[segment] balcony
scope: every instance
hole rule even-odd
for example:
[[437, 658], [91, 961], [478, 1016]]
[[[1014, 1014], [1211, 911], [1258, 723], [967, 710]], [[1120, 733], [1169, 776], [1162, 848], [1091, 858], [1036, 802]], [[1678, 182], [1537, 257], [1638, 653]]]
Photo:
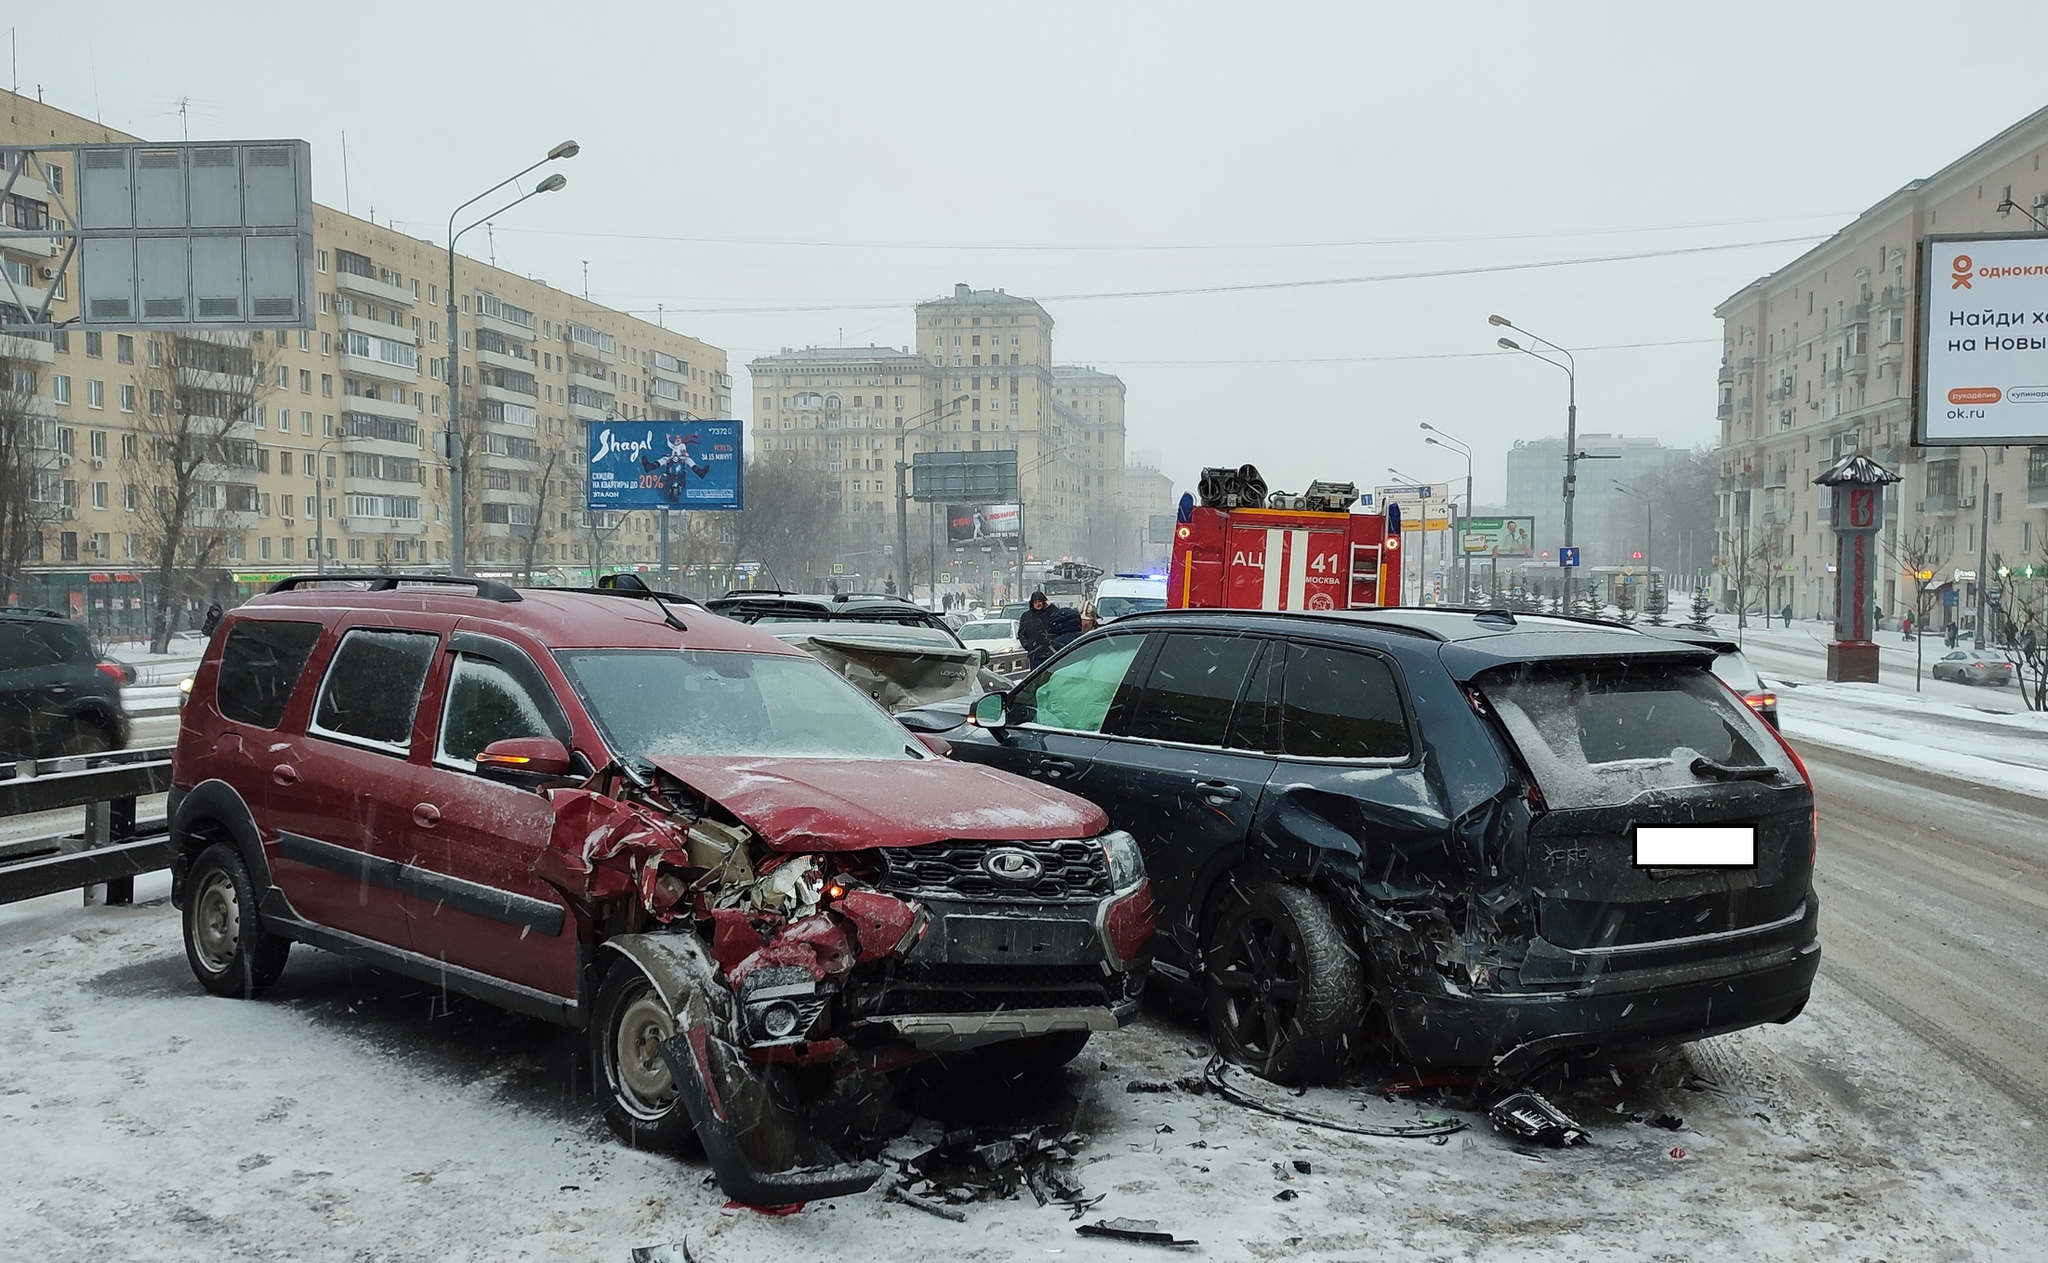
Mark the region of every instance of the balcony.
[[532, 408], [535, 404], [537, 396], [508, 387], [485, 381], [479, 388], [482, 399]]
[[340, 330], [358, 332], [374, 337], [411, 344], [417, 346], [421, 344], [422, 338], [413, 332], [409, 324], [401, 325], [369, 319], [368, 317], [342, 312], [337, 316]]
[[416, 300], [409, 288], [388, 284], [374, 278], [339, 269], [335, 273], [337, 290], [398, 307], [411, 308]]
[[355, 355], [343, 350], [339, 358], [344, 373], [373, 377], [383, 380], [411, 385], [419, 380], [418, 368], [389, 363], [377, 357]]
[[1910, 301], [1910, 290], [1905, 287], [1887, 286], [1882, 290], [1879, 301], [1879, 306], [1884, 309], [1901, 308], [1908, 306]]
[[1905, 357], [1903, 345], [1899, 343], [1891, 343], [1881, 346], [1877, 356], [1877, 368], [1881, 372], [1888, 368], [1902, 364]]
[[1847, 306], [1843, 319], [1843, 325], [1859, 324], [1868, 320], [1872, 304], [1866, 299]]
[[343, 412], [354, 412], [417, 423], [420, 419], [418, 408], [392, 399], [376, 398], [359, 395], [345, 395], [341, 401]]
[[46, 335], [0, 335], [0, 358], [54, 365], [54, 348]]
[[1735, 371], [1732, 366], [1725, 363], [1720, 366], [1717, 377], [1718, 383], [1722, 385], [1730, 385], [1734, 382]]
[[1839, 369], [1843, 374], [1860, 380], [1867, 375], [1868, 355], [1863, 353], [1844, 356]]
[[1921, 502], [1921, 512], [1930, 515], [1943, 515], [1952, 514], [1957, 511], [1960, 497], [1953, 494], [1929, 495]]
[[1732, 403], [1726, 402], [1717, 405], [1716, 413], [1717, 419], [1725, 421], [1731, 419], [1734, 409]]
[[478, 348], [473, 353], [477, 363], [532, 376], [539, 370], [534, 360], [502, 352]]
[[611, 383], [604, 377], [595, 377], [579, 372], [571, 372], [569, 376], [571, 386], [584, 388], [601, 395], [611, 396], [614, 389]]
[[2028, 506], [2041, 505], [2048, 505], [2048, 482], [2038, 484], [2029, 484], [2027, 488], [2027, 501]]

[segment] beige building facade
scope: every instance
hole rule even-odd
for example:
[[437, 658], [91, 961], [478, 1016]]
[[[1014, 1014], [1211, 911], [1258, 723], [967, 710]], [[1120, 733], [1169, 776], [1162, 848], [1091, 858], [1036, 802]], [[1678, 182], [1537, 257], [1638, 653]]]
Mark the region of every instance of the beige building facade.
[[2048, 560], [2048, 447], [1922, 448], [1911, 444], [1918, 242], [1924, 234], [2037, 232], [2024, 214], [1998, 212], [2007, 199], [2048, 221], [2048, 111], [2043, 109], [1929, 177], [1911, 181], [1806, 254], [1728, 297], [1715, 310], [1725, 329], [1718, 385], [1723, 580], [1748, 567], [1747, 604], [1777, 612], [1790, 605], [1797, 617], [1832, 617], [1834, 540], [1825, 495], [1811, 480], [1842, 455], [1862, 452], [1904, 479], [1887, 493], [1887, 524], [1880, 547], [1888, 566], [1873, 595], [1889, 620], [1913, 609], [1915, 584], [1905, 576], [1904, 558], [1923, 557], [1935, 574], [1929, 588], [1954, 587], [1959, 618], [1974, 608], [1980, 554], [1989, 569]]
[[[229, 461], [218, 471], [224, 530], [215, 591], [231, 600], [276, 577], [315, 569], [430, 571], [451, 564], [448, 469], [435, 438], [447, 427], [446, 252], [433, 244], [321, 205], [314, 211], [315, 327], [243, 334], [264, 375], [250, 419], [238, 424]], [[610, 418], [730, 417], [731, 383], [721, 348], [458, 254], [456, 276], [462, 396], [474, 408], [469, 565], [477, 572], [524, 576], [530, 568], [538, 582], [587, 583], [594, 571], [657, 561], [654, 514], [588, 514], [582, 511], [587, 427]], [[130, 503], [144, 446], [153, 337], [61, 328], [76, 317], [76, 277], [50, 275], [57, 332], [7, 338], [0, 355], [32, 374], [34, 399], [48, 415], [54, 510], [17, 598], [93, 610], [110, 594], [122, 604], [149, 553]], [[5, 94], [0, 143], [15, 145], [121, 142], [134, 139], [33, 100]], [[38, 278], [53, 260], [1, 249], [11, 274]]]

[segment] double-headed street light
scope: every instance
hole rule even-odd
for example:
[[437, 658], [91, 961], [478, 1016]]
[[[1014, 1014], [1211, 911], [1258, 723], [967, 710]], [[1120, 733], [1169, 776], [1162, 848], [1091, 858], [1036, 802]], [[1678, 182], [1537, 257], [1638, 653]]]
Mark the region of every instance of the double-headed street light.
[[[1442, 447], [1464, 457], [1467, 469], [1465, 504], [1465, 519], [1468, 530], [1473, 511], [1473, 483], [1472, 450], [1463, 442], [1447, 434], [1425, 420], [1419, 427], [1430, 434], [1425, 439], [1426, 444]], [[1457, 557], [1462, 571], [1460, 581], [1463, 586], [1459, 605], [1467, 604], [1471, 599], [1470, 567], [1471, 561], [1458, 532], [1454, 530], [1453, 537], [1457, 542]]]
[[445, 369], [449, 403], [447, 421], [445, 456], [451, 471], [451, 572], [457, 575], [466, 575], [466, 459], [460, 436], [457, 314], [458, 310], [455, 270], [455, 248], [460, 236], [538, 194], [556, 191], [565, 186], [566, 178], [558, 173], [546, 177], [530, 191], [488, 215], [483, 216], [458, 230], [455, 221], [463, 211], [551, 161], [575, 157], [581, 146], [572, 140], [559, 143], [540, 160], [456, 207], [449, 217], [447, 255], [446, 357]]
[[[897, 484], [896, 488], [898, 531], [896, 563], [902, 577], [900, 591], [906, 601], [914, 596], [914, 586], [911, 582], [907, 541], [908, 472], [911, 467], [907, 446], [900, 454], [896, 464]], [[912, 416], [913, 421], [927, 413], [933, 414], [930, 419], [908, 427], [898, 436], [905, 440], [917, 430], [935, 425], [955, 406], [969, 399], [969, 394], [962, 394]], [[937, 594], [936, 571], [930, 577], [934, 598]]]
[[[1566, 454], [1566, 470], [1563, 483], [1563, 545], [1568, 548], [1573, 542], [1573, 524], [1576, 483], [1576, 464], [1579, 457], [1576, 440], [1576, 384], [1575, 361], [1568, 350], [1516, 325], [1506, 317], [1496, 314], [1488, 317], [1489, 325], [1511, 328], [1564, 357], [1563, 363], [1505, 337], [1498, 338], [1497, 345], [1503, 349], [1522, 352], [1566, 372], [1569, 381]], [[1573, 584], [1572, 570], [1566, 567], [1564, 577], [1564, 611], [1569, 613]]]

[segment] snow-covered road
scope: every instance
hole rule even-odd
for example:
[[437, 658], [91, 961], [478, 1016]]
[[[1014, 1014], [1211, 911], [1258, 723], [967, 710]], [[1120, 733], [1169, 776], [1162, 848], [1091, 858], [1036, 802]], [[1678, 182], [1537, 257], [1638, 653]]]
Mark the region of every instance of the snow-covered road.
[[[2023, 847], [1996, 873], [1977, 854], [2012, 822], [1947, 803], [1969, 855], [1889, 823], [1901, 793], [1822, 767], [1823, 973], [1808, 1011], [1796, 1022], [1699, 1044], [1626, 1092], [1601, 1079], [1558, 1094], [1594, 1136], [1573, 1151], [1528, 1151], [1476, 1125], [1444, 1144], [1341, 1136], [1251, 1113], [1207, 1094], [1127, 1092], [1132, 1080], [1171, 1082], [1199, 1074], [1207, 1050], [1198, 1028], [1160, 1011], [1091, 1046], [1064, 1078], [1041, 1092], [992, 1097], [978, 1085], [935, 1076], [920, 1104], [949, 1123], [1071, 1124], [1088, 1138], [1074, 1172], [1104, 1202], [1090, 1215], [1153, 1219], [1222, 1259], [2016, 1259], [2048, 1240], [2040, 1066], [2012, 1048], [2045, 1049], [2043, 930], [2048, 914], [2039, 856]], [[79, 908], [73, 894], [0, 911], [0, 1146], [9, 1172], [0, 1225], [8, 1256], [45, 1261], [280, 1259], [627, 1260], [631, 1248], [689, 1240], [699, 1260], [1131, 1258], [1141, 1247], [1077, 1238], [1065, 1210], [1024, 1200], [969, 1205], [960, 1225], [866, 1194], [777, 1219], [725, 1211], [704, 1167], [619, 1147], [577, 1088], [568, 1033], [301, 949], [271, 997], [254, 1003], [208, 998], [190, 981], [161, 877], [144, 880], [135, 909]], [[1329, 1088], [1286, 1103], [1344, 1118], [1413, 1119], [1418, 1108]], [[1832, 823], [1845, 795], [1861, 799], [1855, 837]], [[1684, 1119], [1676, 1132], [1629, 1120], [1668, 1112]], [[1919, 865], [1885, 861], [1889, 844], [1920, 849]], [[1909, 898], [1928, 865], [1940, 899]]]

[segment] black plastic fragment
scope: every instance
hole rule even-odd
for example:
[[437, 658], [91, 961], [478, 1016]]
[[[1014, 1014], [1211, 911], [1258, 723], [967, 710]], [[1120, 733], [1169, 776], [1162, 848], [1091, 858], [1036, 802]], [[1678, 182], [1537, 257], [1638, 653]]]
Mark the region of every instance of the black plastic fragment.
[[1512, 1137], [1555, 1148], [1588, 1141], [1589, 1133], [1573, 1119], [1538, 1093], [1524, 1090], [1512, 1093], [1495, 1102], [1487, 1111], [1487, 1116], [1497, 1130]]
[[1197, 1240], [1177, 1239], [1172, 1233], [1158, 1230], [1157, 1221], [1120, 1218], [1076, 1226], [1078, 1235], [1179, 1248], [1197, 1247]]

